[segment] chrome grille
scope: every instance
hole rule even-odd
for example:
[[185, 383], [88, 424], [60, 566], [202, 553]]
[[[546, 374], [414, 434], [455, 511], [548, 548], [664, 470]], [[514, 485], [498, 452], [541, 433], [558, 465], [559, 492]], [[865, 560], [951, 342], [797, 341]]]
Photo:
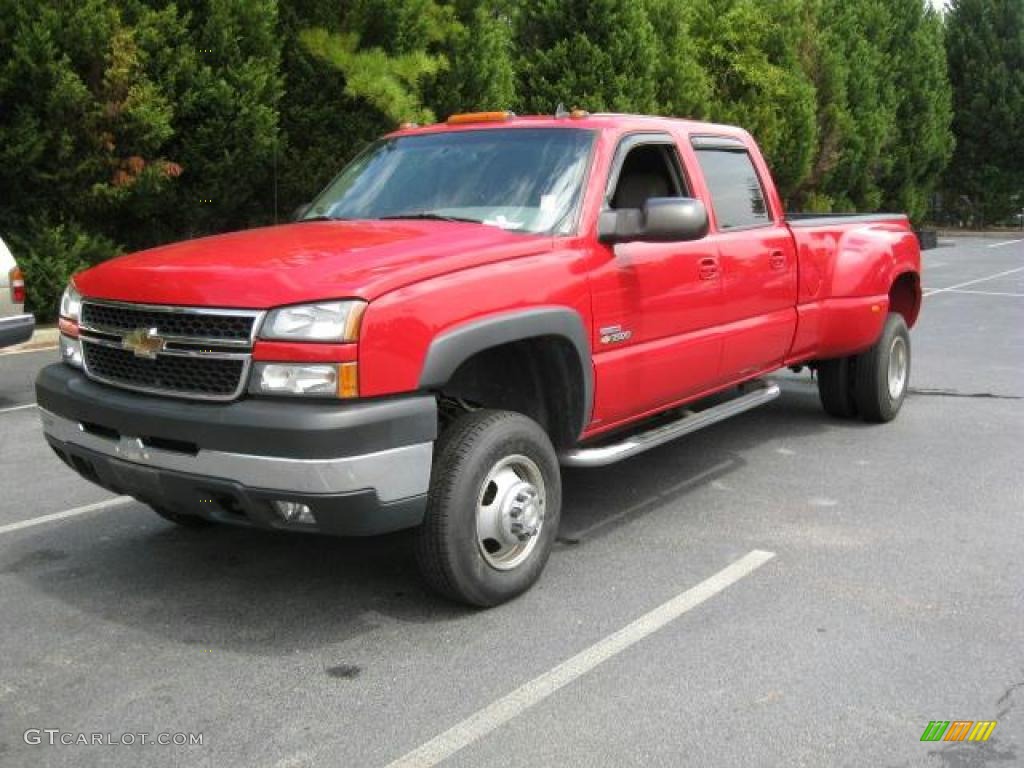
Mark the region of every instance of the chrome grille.
[[87, 302], [82, 305], [81, 323], [91, 328], [115, 332], [129, 332], [141, 327], [156, 328], [158, 333], [166, 337], [176, 337], [235, 342], [250, 343], [255, 319], [254, 314], [233, 314], [225, 311], [205, 312], [198, 310], [178, 311], [168, 308], [157, 309], [119, 304], [104, 304]]
[[[86, 299], [82, 306], [80, 327], [85, 371], [90, 378], [114, 386], [155, 394], [194, 399], [229, 400], [239, 397], [245, 388], [251, 361], [252, 344], [262, 313], [258, 311], [136, 305]], [[156, 343], [139, 345], [140, 333], [145, 341]]]

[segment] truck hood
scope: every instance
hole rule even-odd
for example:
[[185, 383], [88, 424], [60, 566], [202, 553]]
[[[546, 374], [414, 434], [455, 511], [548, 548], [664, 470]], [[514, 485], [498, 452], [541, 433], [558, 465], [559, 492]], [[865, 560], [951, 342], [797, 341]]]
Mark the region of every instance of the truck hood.
[[274, 306], [336, 298], [358, 297], [370, 300], [386, 292], [439, 275], [489, 263], [538, 253], [550, 247], [551, 237], [510, 232], [495, 227], [470, 223], [404, 220], [398, 221], [312, 221], [244, 231], [177, 243], [119, 257], [76, 275], [75, 284], [83, 296], [139, 303], [262, 309]]

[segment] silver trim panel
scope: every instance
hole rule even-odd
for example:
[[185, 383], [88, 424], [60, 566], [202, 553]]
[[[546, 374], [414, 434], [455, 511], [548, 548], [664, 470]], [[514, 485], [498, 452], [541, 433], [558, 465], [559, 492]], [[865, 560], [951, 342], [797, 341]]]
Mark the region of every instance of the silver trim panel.
[[[251, 356], [248, 351], [236, 352], [205, 352], [199, 349], [171, 349], [165, 348], [158, 354], [164, 356], [202, 358], [209, 359], [248, 360]], [[80, 338], [90, 343], [124, 351], [124, 347], [120, 342], [102, 338], [82, 334], [82, 330], [80, 327]], [[166, 342], [180, 343], [176, 337], [161, 336]]]
[[590, 448], [584, 447], [564, 451], [559, 455], [561, 466], [584, 467], [594, 467], [605, 466], [636, 455], [703, 428], [771, 401], [780, 396], [780, 388], [775, 383], [758, 381], [747, 385], [749, 391], [733, 399], [696, 413], [689, 413], [677, 420], [641, 433], [632, 435], [617, 443]]
[[[166, 342], [185, 345], [209, 347], [215, 346], [222, 347], [238, 347], [248, 350], [252, 345], [251, 340], [207, 338], [203, 337], [190, 337], [170, 335], [161, 333], [160, 335]], [[110, 336], [123, 336], [126, 329], [95, 325], [89, 325], [79, 322], [79, 329], [81, 333], [89, 333]]]
[[281, 491], [287, 493], [329, 494], [375, 490], [382, 504], [426, 494], [429, 486], [432, 451], [431, 441], [362, 455], [331, 459], [292, 459], [200, 449], [195, 455], [155, 448], [145, 444], [140, 437], [123, 435], [117, 440], [88, 432], [82, 424], [39, 408], [44, 432], [55, 439], [115, 458], [148, 467], [237, 482], [250, 488]]

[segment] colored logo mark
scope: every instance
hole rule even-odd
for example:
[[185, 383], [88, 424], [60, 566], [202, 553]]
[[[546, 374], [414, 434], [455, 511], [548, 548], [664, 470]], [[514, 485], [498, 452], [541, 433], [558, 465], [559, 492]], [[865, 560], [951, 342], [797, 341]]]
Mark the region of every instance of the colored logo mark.
[[932, 742], [939, 741], [988, 741], [998, 721], [930, 721], [919, 740]]

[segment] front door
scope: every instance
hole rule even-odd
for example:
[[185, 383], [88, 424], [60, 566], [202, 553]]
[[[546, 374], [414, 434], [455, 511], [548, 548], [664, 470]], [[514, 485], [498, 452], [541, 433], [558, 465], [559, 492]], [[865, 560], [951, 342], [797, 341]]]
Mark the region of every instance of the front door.
[[[722, 342], [714, 330], [722, 318], [722, 283], [717, 248], [710, 239], [667, 243], [623, 243], [606, 247], [605, 260], [591, 273], [594, 322], [595, 407], [593, 428], [601, 429], [683, 400], [711, 388], [718, 379]], [[626, 137], [620, 145], [610, 173], [606, 206], [613, 208], [641, 208], [650, 197], [692, 196], [673, 138], [666, 134], [645, 134]]]

